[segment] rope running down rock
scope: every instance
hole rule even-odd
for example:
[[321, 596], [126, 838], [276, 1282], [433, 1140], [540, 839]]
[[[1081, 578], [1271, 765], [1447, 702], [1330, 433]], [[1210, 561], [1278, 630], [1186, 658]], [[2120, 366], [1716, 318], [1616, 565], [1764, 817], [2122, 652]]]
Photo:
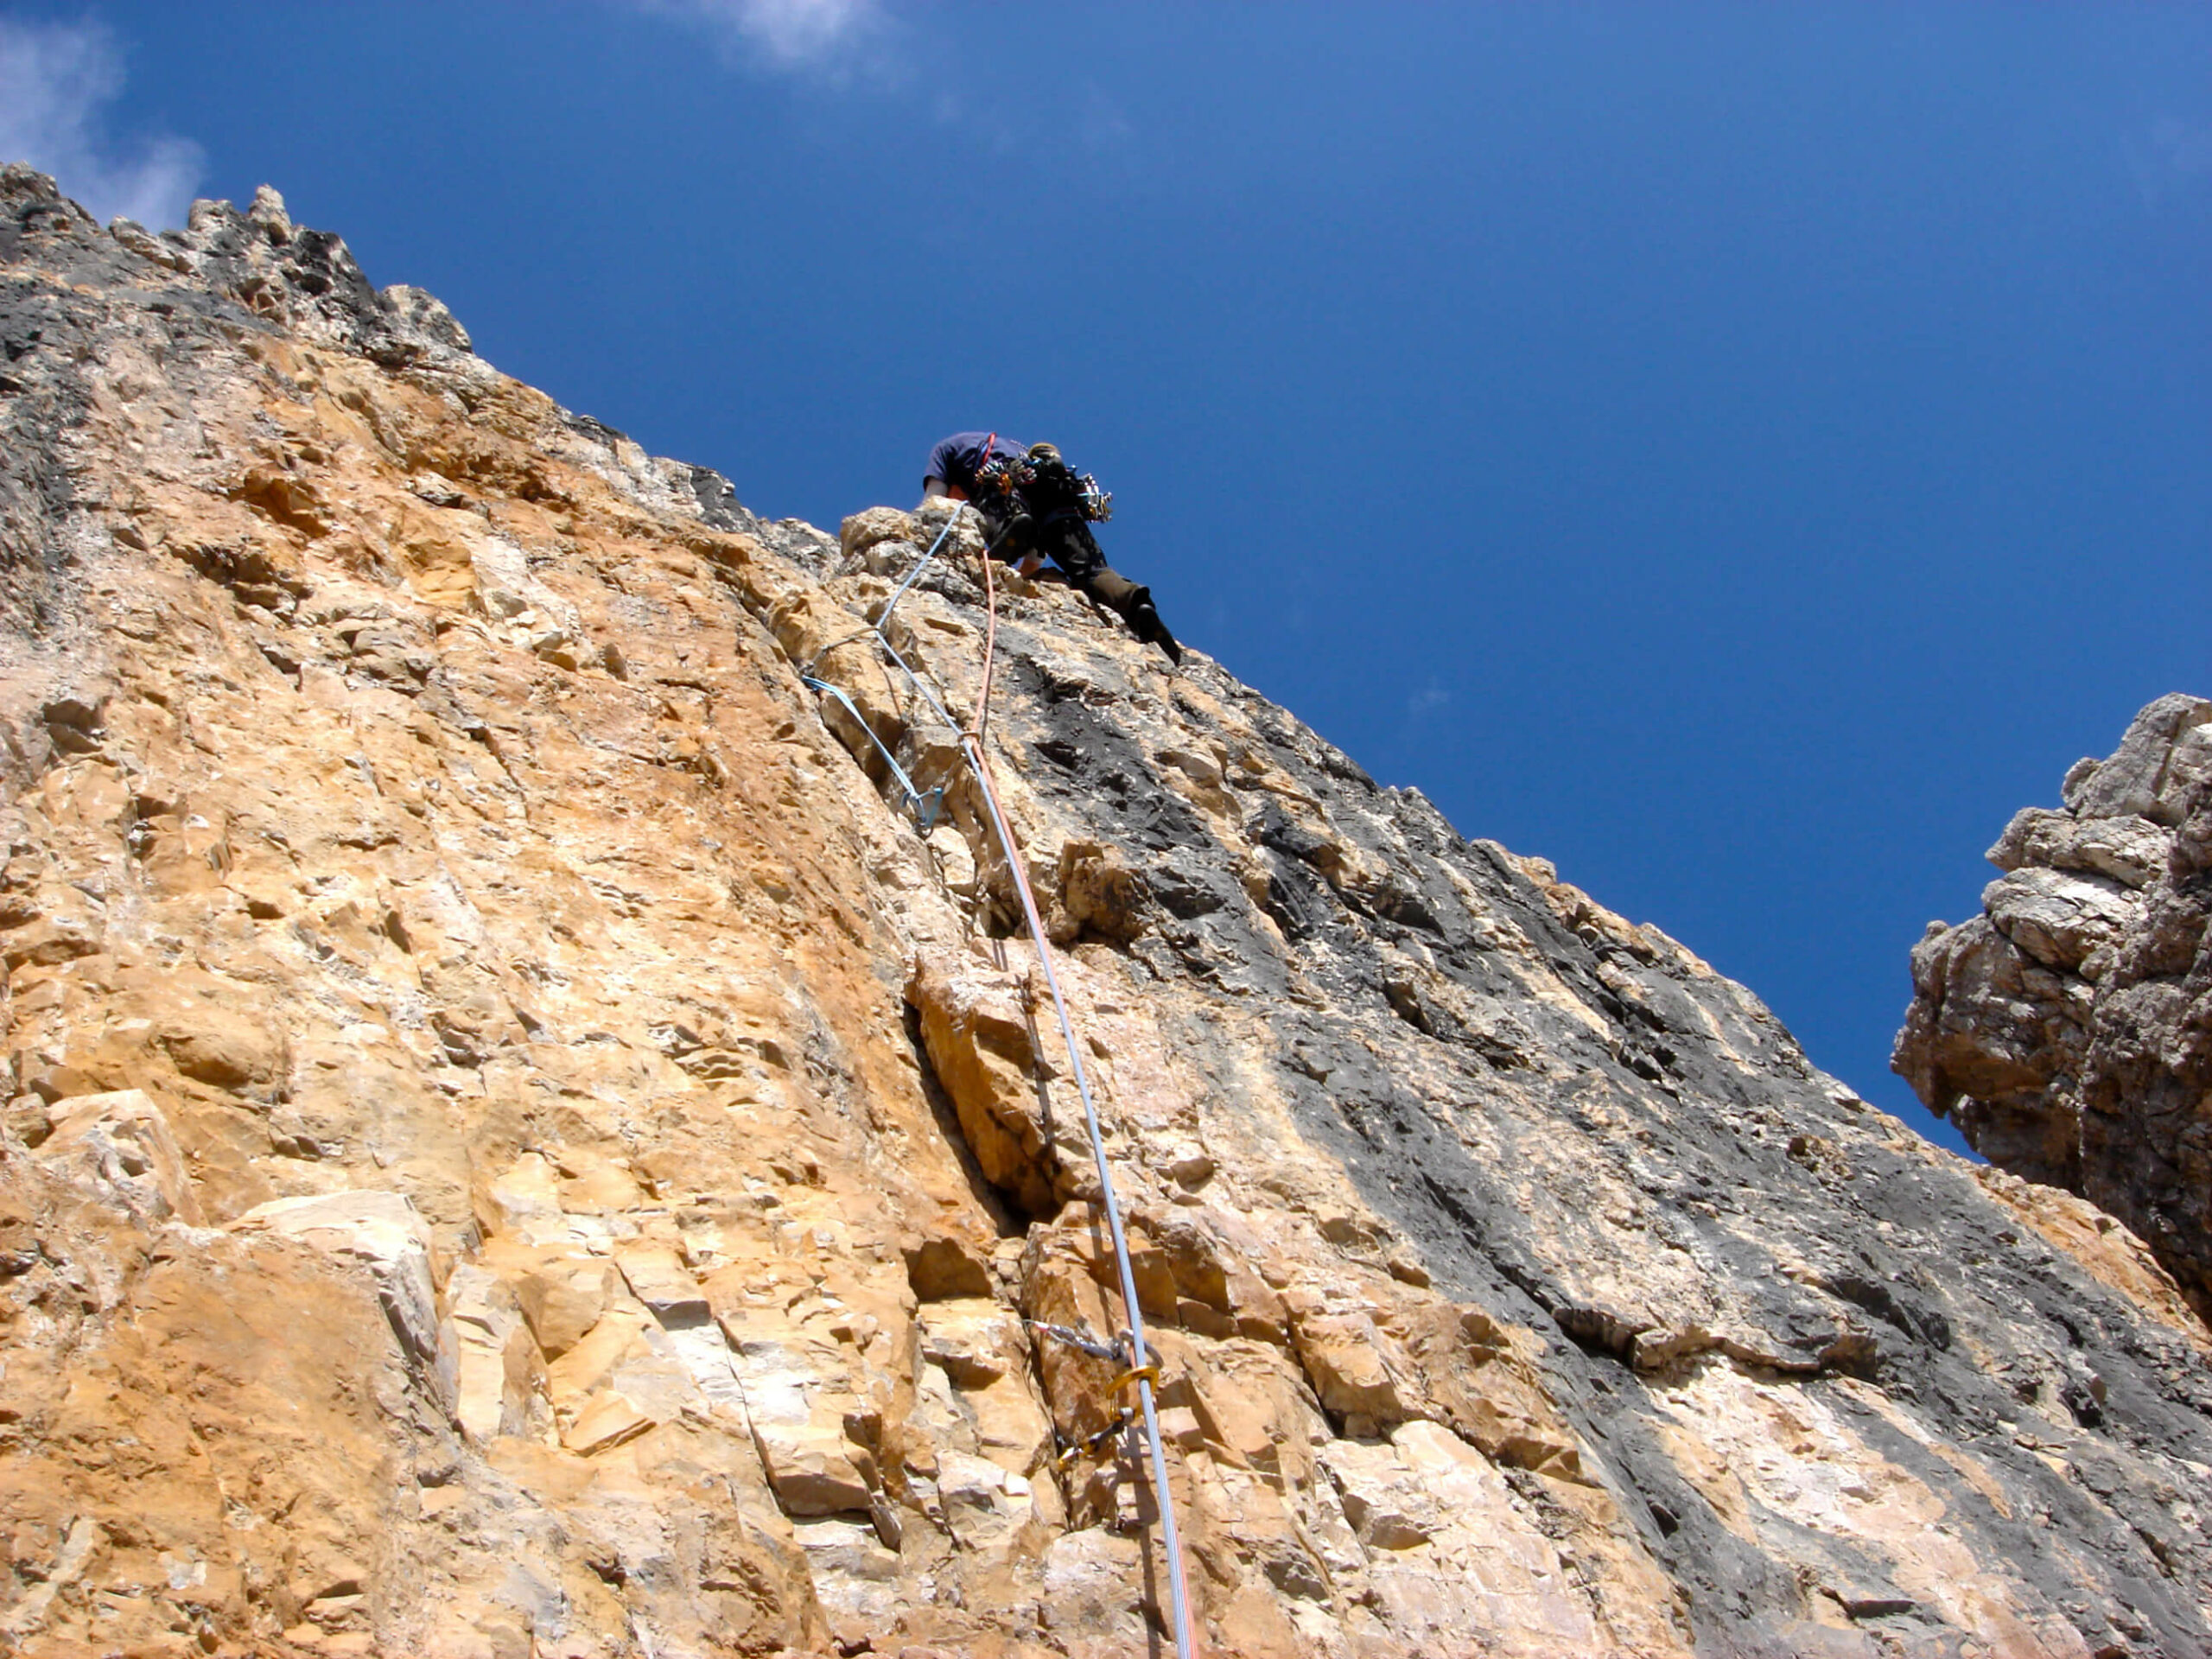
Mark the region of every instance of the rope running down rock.
[[1084, 1111], [1124, 1306], [1129, 1368], [1116, 1381], [1116, 1391], [1133, 1382], [1136, 1387], [1161, 1522], [1161, 1542], [1167, 1568], [1171, 1623], [1178, 1659], [1196, 1659], [1189, 1617], [1186, 1581], [1154, 1392], [1158, 1367], [1151, 1363], [1129, 1251], [1093, 1094], [1041, 918], [1011, 826], [998, 799], [983, 743], [995, 656], [996, 607], [989, 547], [982, 555], [988, 617], [982, 676], [974, 728], [963, 728], [887, 638], [891, 612], [940, 550], [969, 503], [958, 505], [933, 543], [880, 612], [872, 632], [880, 645], [944, 725], [957, 731], [963, 756], [981, 787], [995, 838], [1007, 862], [1053, 1007]]

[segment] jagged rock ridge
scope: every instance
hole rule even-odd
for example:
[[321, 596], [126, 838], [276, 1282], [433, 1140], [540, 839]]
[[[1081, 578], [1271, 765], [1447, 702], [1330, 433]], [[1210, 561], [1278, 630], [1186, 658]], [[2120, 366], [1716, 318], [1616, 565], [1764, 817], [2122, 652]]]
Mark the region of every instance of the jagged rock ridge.
[[[838, 537], [753, 518], [715, 474], [662, 460], [491, 370], [428, 296], [369, 287], [337, 240], [294, 228], [272, 193], [168, 237], [94, 225], [31, 173], [0, 180], [0, 556], [10, 573], [0, 696], [10, 790], [0, 913], [11, 1100], [0, 1146], [0, 1522], [14, 1545], [0, 1625], [24, 1651], [1142, 1653], [1157, 1642], [1154, 1497], [1110, 1445], [1059, 1459], [1110, 1421], [1112, 1369], [1023, 1323], [1114, 1328], [1079, 1134], [953, 734], [925, 719], [858, 634], [944, 512], [857, 514]], [[2205, 1332], [2139, 1243], [2083, 1203], [1935, 1152], [1813, 1068], [1753, 996], [1525, 860], [1457, 832], [1198, 656], [1177, 677], [1058, 587], [1007, 580], [992, 742], [1100, 1085], [1162, 1369], [1173, 1477], [1206, 1649], [1248, 1654], [2195, 1654], [2212, 1644], [2199, 1491], [2212, 1459]], [[895, 638], [971, 720], [982, 630], [970, 538], [903, 602]], [[853, 717], [800, 684], [803, 665], [836, 683], [947, 812], [926, 839], [886, 795]]]
[[2084, 1195], [2145, 1237], [2200, 1311], [2212, 1310], [2212, 950], [2207, 941], [2212, 886], [2212, 701], [2177, 694], [2159, 698], [2138, 714], [2113, 756], [2077, 761], [2063, 779], [2061, 809], [2022, 809], [1987, 855], [2005, 874], [1983, 891], [1983, 914], [1952, 928], [1934, 923], [1911, 958], [1915, 994], [1894, 1063], [1931, 1109], [1954, 1117], [1976, 1148], [2008, 1170]]

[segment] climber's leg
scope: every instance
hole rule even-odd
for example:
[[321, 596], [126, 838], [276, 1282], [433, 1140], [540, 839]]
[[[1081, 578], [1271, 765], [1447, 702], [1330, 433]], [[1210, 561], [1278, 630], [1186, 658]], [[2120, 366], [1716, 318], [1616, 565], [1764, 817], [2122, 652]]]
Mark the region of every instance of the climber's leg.
[[1069, 576], [1071, 583], [1122, 617], [1135, 636], [1143, 643], [1160, 645], [1173, 662], [1180, 663], [1182, 649], [1160, 620], [1147, 588], [1133, 582], [1108, 565], [1087, 525], [1072, 518], [1052, 526], [1045, 543], [1054, 563]]

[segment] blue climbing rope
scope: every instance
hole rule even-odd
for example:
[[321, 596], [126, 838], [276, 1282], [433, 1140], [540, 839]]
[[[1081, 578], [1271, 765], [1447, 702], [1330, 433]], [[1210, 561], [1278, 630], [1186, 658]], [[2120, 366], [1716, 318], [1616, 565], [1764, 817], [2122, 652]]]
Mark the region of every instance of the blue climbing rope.
[[[1124, 1226], [1084, 1055], [1053, 963], [1052, 954], [1015, 839], [994, 786], [981, 732], [988, 707], [979, 707], [976, 729], [963, 728], [887, 636], [893, 610], [941, 550], [969, 502], [958, 505], [915, 568], [892, 594], [868, 631], [874, 638], [938, 719], [957, 732], [964, 760], [978, 784], [988, 820], [1009, 872], [1057, 1020], [1084, 1115], [1123, 1302], [1126, 1329], [1110, 1347], [1065, 1327], [1042, 1326], [1048, 1333], [1095, 1356], [1116, 1355], [1127, 1368], [1114, 1380], [1112, 1393], [1134, 1384], [1137, 1393], [1137, 1410], [1121, 1409], [1107, 1429], [1078, 1449], [1092, 1451], [1124, 1428], [1146, 1442], [1162, 1529], [1161, 1543], [1167, 1571], [1168, 1619], [1178, 1659], [1195, 1659], [1185, 1570], [1155, 1395], [1160, 1370], [1147, 1343]], [[836, 696], [866, 732], [918, 815], [923, 797], [843, 690], [808, 672], [801, 675], [804, 684]], [[944, 793], [942, 785], [932, 792], [922, 833], [927, 834]], [[986, 567], [986, 589], [995, 635], [995, 601]], [[987, 700], [989, 676], [988, 649], [983, 696]], [[987, 563], [996, 543], [983, 550]]]
[[830, 695], [842, 705], [882, 758], [902, 791], [904, 804], [915, 811], [921, 833], [925, 836], [931, 832], [943, 800], [944, 786], [939, 785], [925, 793], [919, 790], [846, 692], [838, 686], [810, 675], [801, 675], [802, 683], [810, 689]]

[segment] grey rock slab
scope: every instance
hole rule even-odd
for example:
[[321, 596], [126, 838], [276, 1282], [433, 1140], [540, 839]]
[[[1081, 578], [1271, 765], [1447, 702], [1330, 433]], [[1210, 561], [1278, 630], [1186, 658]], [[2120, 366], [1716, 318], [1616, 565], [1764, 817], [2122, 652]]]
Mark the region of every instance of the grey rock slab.
[[2007, 874], [1984, 890], [1984, 910], [1999, 930], [2038, 963], [2059, 970], [2078, 970], [2093, 950], [2117, 941], [2141, 906], [2128, 890], [2110, 879], [2076, 874], [2047, 868], [2024, 868]]
[[[1224, 1110], [1236, 1112], [1255, 1074], [1226, 1058], [1231, 1039], [1272, 1058], [1266, 1082], [1427, 1265], [1439, 1287], [1557, 1334], [1541, 1367], [1649, 1548], [1691, 1592], [1694, 1620], [1713, 1651], [1804, 1651], [1799, 1565], [1823, 1558], [1850, 1617], [1938, 1630], [1942, 1617], [1887, 1583], [1882, 1563], [1772, 1516], [1747, 1537], [1718, 1521], [1676, 1471], [1655, 1386], [1686, 1368], [1721, 1363], [1817, 1391], [1847, 1384], [1885, 1395], [1920, 1439], [1852, 1406], [1890, 1458], [1936, 1493], [1967, 1548], [2096, 1607], [2129, 1598], [2158, 1651], [2184, 1654], [2212, 1639], [2190, 1586], [2212, 1566], [2201, 1537], [2165, 1564], [2114, 1508], [2014, 1440], [2023, 1387], [2146, 1491], [2179, 1454], [2204, 1462], [2212, 1438], [2193, 1389], [2174, 1379], [2188, 1350], [2072, 1262], [2031, 1241], [1966, 1170], [1815, 1071], [1770, 1012], [1663, 937], [1627, 928], [1498, 848], [1466, 842], [1417, 795], [1384, 790], [1289, 716], [1194, 658], [1188, 682], [1240, 716], [1252, 765], [1224, 768], [1234, 829], [1187, 804], [1159, 757], [1197, 747], [1196, 723], [1135, 683], [1064, 667], [1065, 647], [1033, 624], [1001, 622], [1003, 728], [1037, 761], [1027, 777], [1059, 830], [1123, 848], [1166, 918], [1127, 951], [1178, 994], [1177, 1045]], [[2092, 870], [2002, 881], [2003, 918], [2056, 960], [2075, 964], [2123, 931], [2134, 893], [2111, 874]], [[1948, 962], [1959, 976], [2010, 976], [2023, 1010], [2049, 965], [1993, 930], [1998, 969]], [[2124, 1414], [2067, 1405], [2063, 1355], [2076, 1356], [2128, 1402]], [[2031, 1018], [2013, 1074], [2024, 1084], [2056, 1039]], [[2112, 837], [2117, 862], [2143, 850], [2141, 833]], [[1939, 1442], [1971, 1446], [1972, 1479]], [[1052, 614], [1068, 630], [1088, 620], [1066, 606]]]
[[2136, 889], [2145, 886], [2164, 869], [2172, 838], [2170, 831], [2144, 817], [2134, 816], [2082, 819], [2067, 811], [2031, 807], [2018, 812], [1987, 856], [1999, 868], [2010, 871], [2035, 867], [2100, 874]]
[[2164, 790], [2177, 747], [2185, 736], [2212, 721], [2212, 701], [2181, 694], [2170, 694], [2145, 707], [2131, 723], [2115, 753], [2101, 762], [2082, 786], [2078, 798], [2069, 803], [2080, 818], [2136, 815], [2170, 823], [2177, 821], [2180, 806]]

